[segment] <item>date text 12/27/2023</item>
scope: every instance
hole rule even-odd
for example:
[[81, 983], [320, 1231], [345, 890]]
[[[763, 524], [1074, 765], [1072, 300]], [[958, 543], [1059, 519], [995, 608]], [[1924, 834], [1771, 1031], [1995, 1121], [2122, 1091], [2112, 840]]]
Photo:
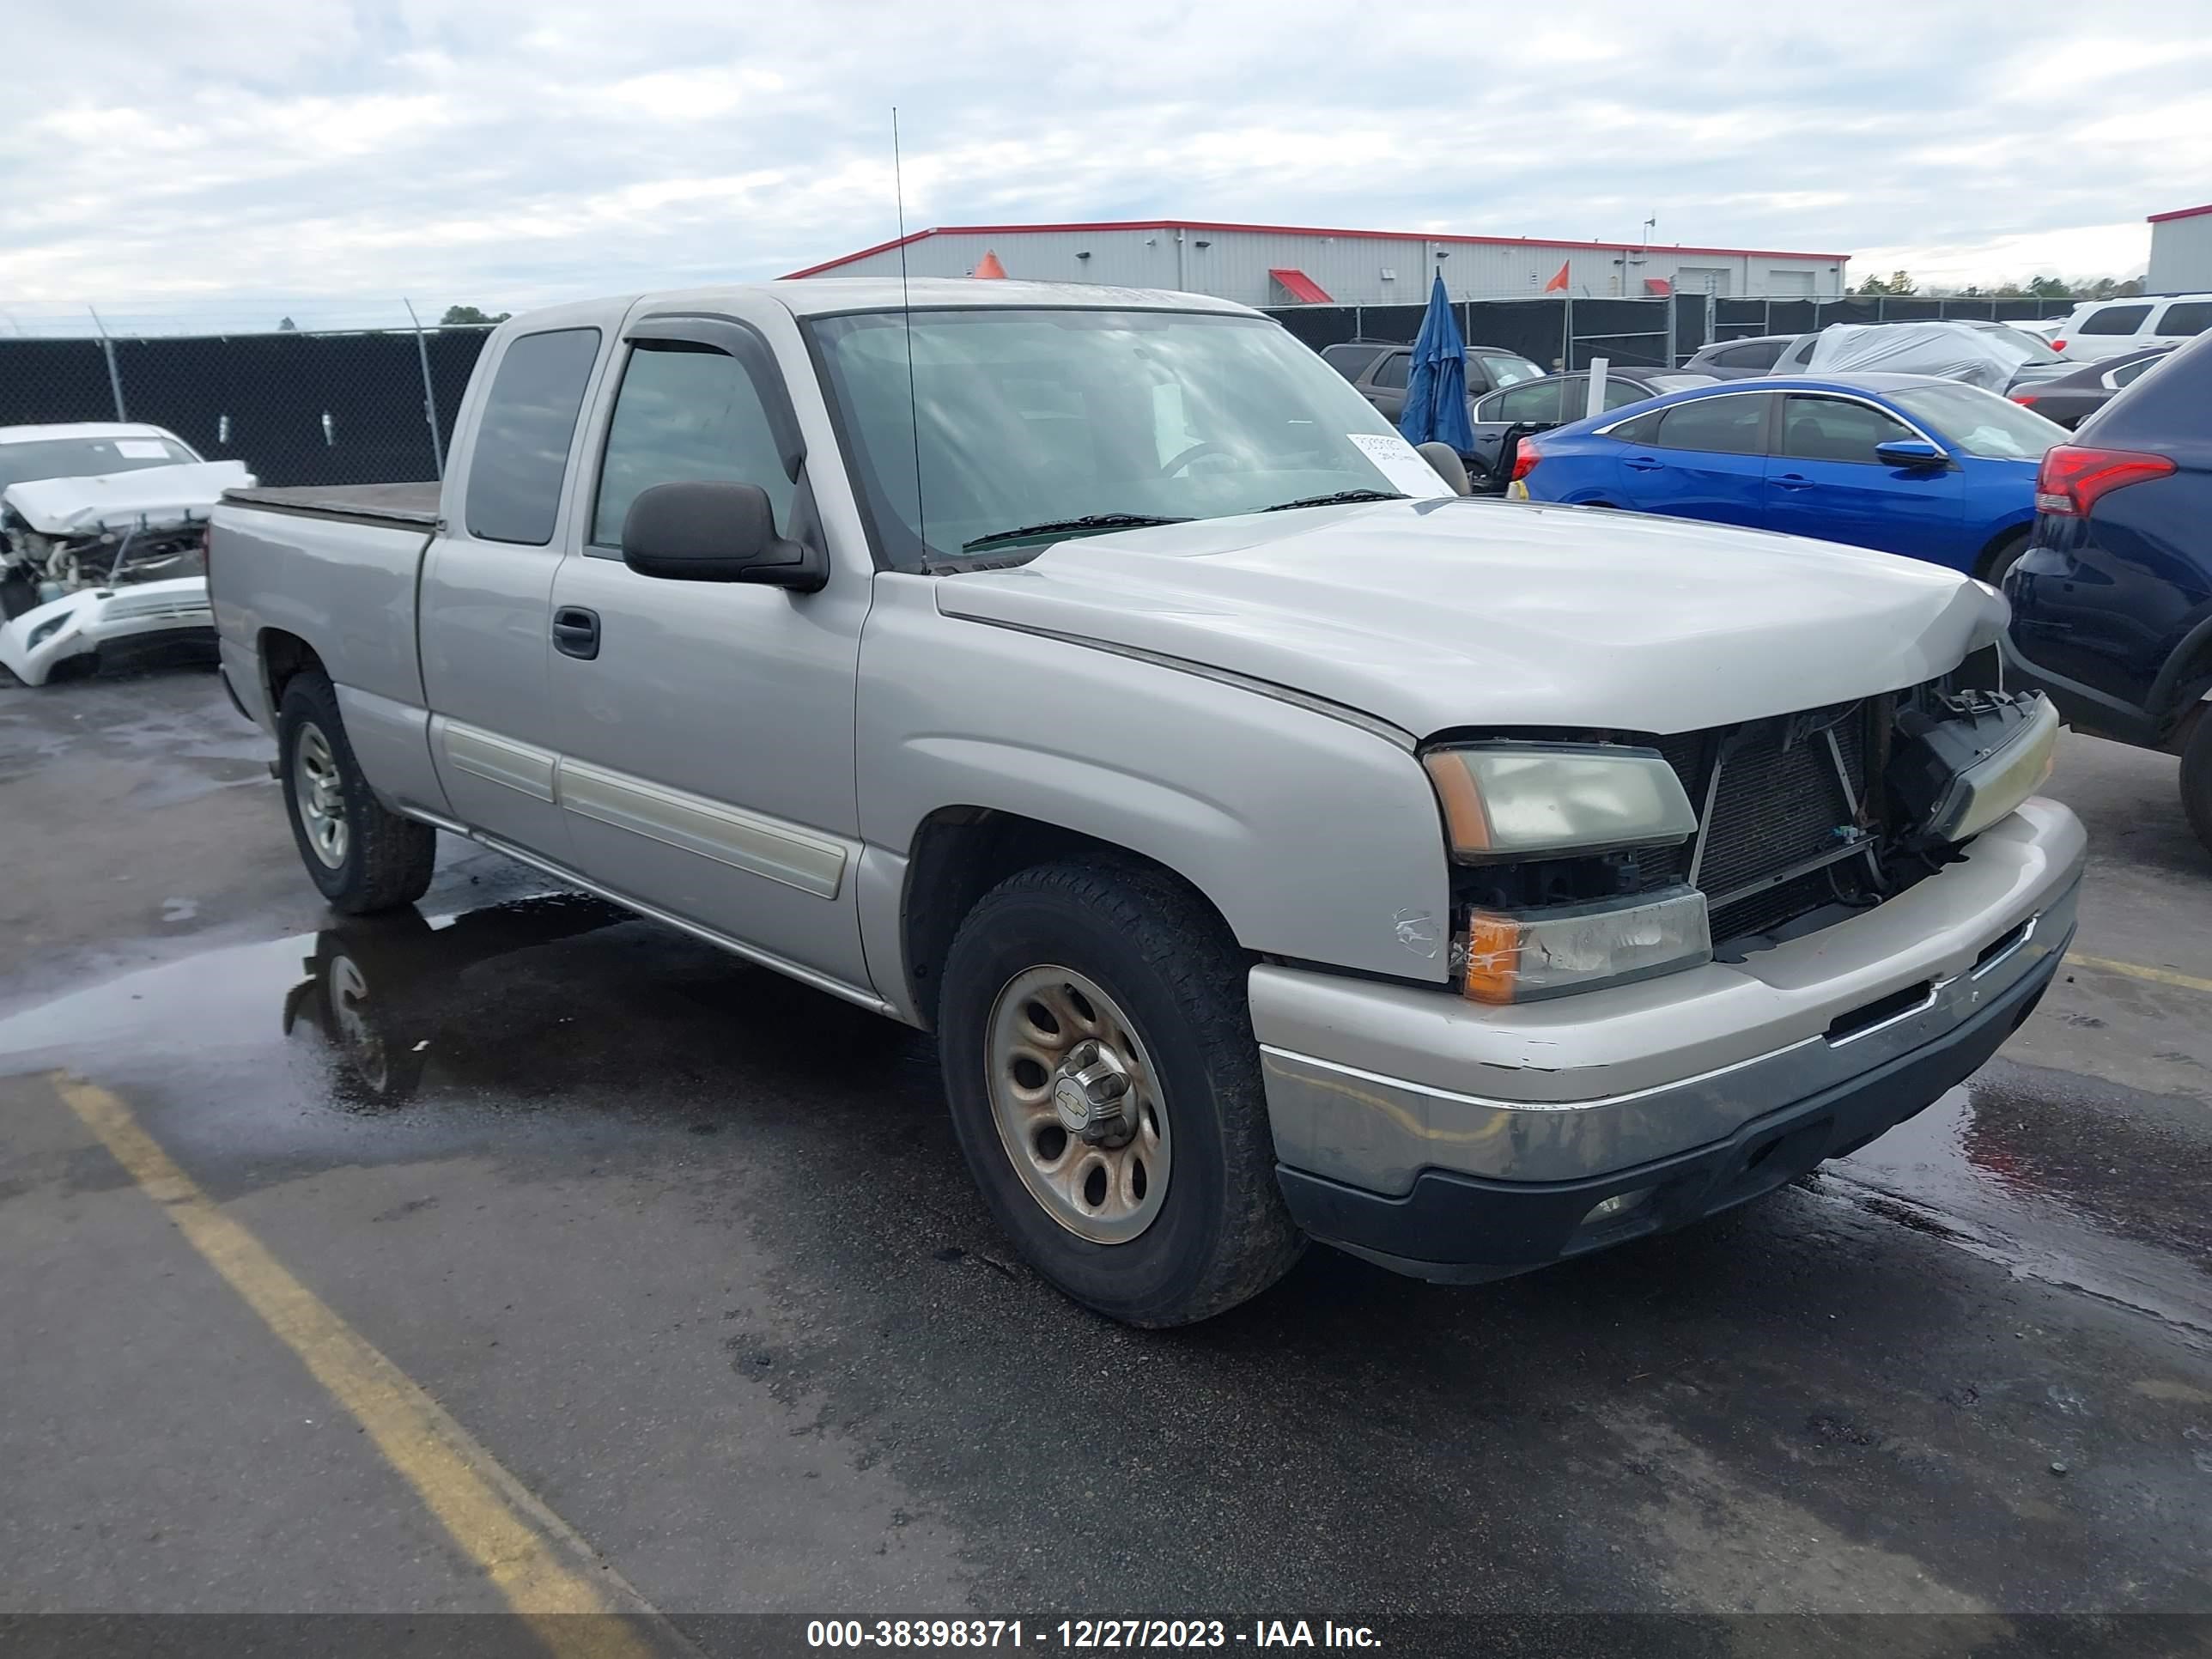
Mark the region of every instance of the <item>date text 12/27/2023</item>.
[[1021, 1648], [1028, 1644], [1068, 1651], [1230, 1648], [1288, 1649], [1296, 1648], [1372, 1649], [1382, 1646], [1380, 1637], [1369, 1626], [1303, 1620], [1255, 1619], [1245, 1627], [1218, 1620], [1084, 1619], [1027, 1624], [1018, 1620], [810, 1620], [805, 1637], [810, 1648]]

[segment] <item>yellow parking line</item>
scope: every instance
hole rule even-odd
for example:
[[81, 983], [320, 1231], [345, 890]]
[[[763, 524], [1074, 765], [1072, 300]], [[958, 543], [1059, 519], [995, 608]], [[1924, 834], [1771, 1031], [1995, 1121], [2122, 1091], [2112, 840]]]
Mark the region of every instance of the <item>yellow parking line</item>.
[[[557, 1659], [644, 1659], [653, 1651], [622, 1613], [639, 1613], [657, 1627], [662, 1622], [623, 1585], [619, 1601], [581, 1575], [590, 1548], [498, 1464], [432, 1398], [290, 1273], [244, 1225], [214, 1204], [144, 1129], [120, 1097], [79, 1079], [57, 1076], [52, 1081], [63, 1099], [198, 1250], [363, 1429], [386, 1461], [414, 1489], [463, 1552], [479, 1565], [514, 1611], [526, 1617]], [[564, 1562], [555, 1540], [576, 1559]]]
[[2161, 984], [2212, 994], [2212, 979], [2195, 976], [2175, 970], [2069, 951], [2067, 962], [2094, 969]]

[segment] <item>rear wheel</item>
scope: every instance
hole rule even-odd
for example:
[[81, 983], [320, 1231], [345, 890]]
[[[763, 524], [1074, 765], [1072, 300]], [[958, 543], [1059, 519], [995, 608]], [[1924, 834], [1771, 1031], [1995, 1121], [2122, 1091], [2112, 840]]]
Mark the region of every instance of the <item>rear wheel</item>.
[[2183, 751], [2179, 777], [2184, 808], [2192, 829], [2208, 851], [2212, 851], [2212, 705], [2205, 705], [2193, 717], [2196, 726]]
[[321, 673], [311, 671], [296, 675], [284, 688], [279, 717], [280, 774], [295, 842], [310, 878], [334, 908], [349, 914], [369, 914], [411, 903], [427, 890], [435, 862], [435, 832], [428, 826], [391, 812], [377, 800], [353, 757], [331, 684]]
[[1150, 871], [1066, 864], [1024, 870], [984, 896], [961, 927], [946, 961], [939, 1023], [941, 1061], [957, 1137], [996, 1218], [1042, 1276], [1094, 1310], [1133, 1324], [1166, 1327], [1206, 1318], [1263, 1291], [1293, 1264], [1304, 1245], [1275, 1184], [1273, 1149], [1244, 989], [1249, 964], [1217, 917], [1179, 882]]

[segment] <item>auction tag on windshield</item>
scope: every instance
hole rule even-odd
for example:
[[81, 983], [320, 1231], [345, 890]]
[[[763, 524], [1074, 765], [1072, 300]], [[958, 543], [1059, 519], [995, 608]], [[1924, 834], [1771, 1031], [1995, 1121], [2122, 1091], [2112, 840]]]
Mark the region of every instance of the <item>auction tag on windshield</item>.
[[158, 441], [125, 439], [115, 440], [115, 447], [120, 458], [159, 459], [167, 459], [168, 453], [165, 445]]
[[1454, 493], [1437, 472], [1401, 434], [1396, 434], [1352, 433], [1345, 435], [1375, 465], [1393, 487], [1419, 500]]

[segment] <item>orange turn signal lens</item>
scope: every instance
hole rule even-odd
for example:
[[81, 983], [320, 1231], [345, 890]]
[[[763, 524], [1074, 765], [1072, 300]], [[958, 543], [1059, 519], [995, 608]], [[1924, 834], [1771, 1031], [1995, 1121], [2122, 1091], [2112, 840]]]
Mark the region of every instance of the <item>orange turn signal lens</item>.
[[1500, 1004], [1513, 1002], [1519, 974], [1523, 929], [1518, 921], [1477, 913], [1470, 916], [1467, 943], [1467, 963], [1462, 991], [1468, 1000]]

